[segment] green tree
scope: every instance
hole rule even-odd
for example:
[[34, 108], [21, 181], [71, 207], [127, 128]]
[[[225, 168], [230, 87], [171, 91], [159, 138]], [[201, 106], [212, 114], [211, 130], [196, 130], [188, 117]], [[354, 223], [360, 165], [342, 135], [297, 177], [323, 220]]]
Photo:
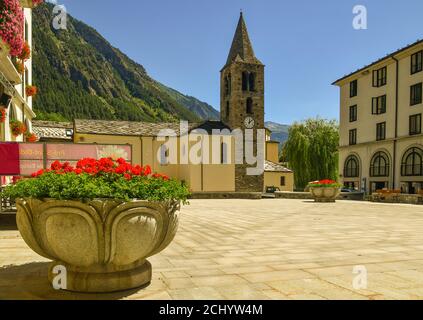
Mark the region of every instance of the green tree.
[[305, 188], [308, 182], [323, 179], [330, 179], [337, 180], [338, 176], [338, 162], [339, 130], [338, 123], [334, 120], [328, 120], [316, 118], [314, 119], [309, 119], [300, 123], [295, 123], [289, 130], [289, 138], [283, 147], [282, 158], [289, 163], [290, 168], [295, 171], [295, 182], [296, 188], [301, 189]]

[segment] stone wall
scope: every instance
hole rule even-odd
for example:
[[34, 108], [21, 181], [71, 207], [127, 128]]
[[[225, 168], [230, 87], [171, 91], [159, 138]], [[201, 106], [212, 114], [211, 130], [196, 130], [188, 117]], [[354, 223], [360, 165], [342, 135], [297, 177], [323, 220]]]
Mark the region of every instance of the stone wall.
[[235, 165], [235, 184], [236, 192], [258, 192], [262, 193], [264, 184], [264, 174], [257, 176], [249, 176], [246, 171], [249, 166], [247, 165]]
[[[311, 194], [312, 193], [306, 192], [275, 192], [275, 197], [281, 199], [295, 199], [312, 200], [314, 199]], [[362, 193], [350, 193], [346, 192], [348, 193], [342, 193], [338, 196], [337, 200], [348, 200], [363, 201], [364, 199], [364, 194]]]

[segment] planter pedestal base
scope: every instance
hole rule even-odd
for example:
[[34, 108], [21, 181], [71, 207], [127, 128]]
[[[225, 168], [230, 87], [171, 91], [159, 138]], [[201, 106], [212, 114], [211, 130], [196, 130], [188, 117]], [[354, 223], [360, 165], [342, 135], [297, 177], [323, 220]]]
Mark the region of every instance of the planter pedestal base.
[[336, 198], [339, 196], [340, 192], [340, 188], [336, 187], [312, 187], [311, 186], [310, 191], [315, 201], [315, 202], [326, 203], [332, 203], [336, 202]]
[[334, 199], [316, 199], [318, 198], [314, 199], [316, 201], [314, 202], [323, 203], [334, 203], [337, 201]]
[[112, 272], [96, 272], [76, 271], [74, 267], [56, 261], [52, 263], [49, 269], [49, 280], [52, 285], [54, 280], [59, 278], [64, 275], [60, 274], [61, 270], [53, 274], [54, 267], [59, 266], [64, 266], [66, 269], [66, 288], [62, 290], [68, 291], [86, 293], [108, 293], [129, 290], [148, 286], [150, 284], [152, 277], [152, 265], [146, 260], [143, 264], [134, 269]]

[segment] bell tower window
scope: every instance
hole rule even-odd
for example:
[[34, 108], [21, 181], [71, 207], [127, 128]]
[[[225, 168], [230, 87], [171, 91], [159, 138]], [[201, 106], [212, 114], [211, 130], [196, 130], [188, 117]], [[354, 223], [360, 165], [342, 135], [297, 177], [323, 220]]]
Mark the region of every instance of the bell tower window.
[[230, 111], [230, 105], [229, 101], [227, 101], [226, 106], [226, 118], [229, 119]]
[[246, 104], [246, 113], [249, 114], [253, 114], [253, 100], [250, 98], [248, 98]]
[[248, 91], [248, 79], [249, 77], [247, 72], [243, 72], [242, 75], [242, 90], [244, 91]]
[[249, 76], [249, 91], [255, 91], [255, 79], [256, 77], [254, 73], [250, 73]]

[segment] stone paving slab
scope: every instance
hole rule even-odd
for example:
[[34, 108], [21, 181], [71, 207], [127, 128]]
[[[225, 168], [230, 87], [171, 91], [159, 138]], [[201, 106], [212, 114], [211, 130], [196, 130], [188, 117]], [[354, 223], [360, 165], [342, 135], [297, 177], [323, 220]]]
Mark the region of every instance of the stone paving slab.
[[[150, 286], [144, 289], [111, 294], [91, 295], [54, 291], [47, 281], [48, 261], [28, 248], [17, 231], [13, 216], [0, 214], [0, 299], [228, 299], [291, 299], [295, 300], [312, 299], [423, 299], [423, 210], [421, 206], [342, 201], [332, 204], [316, 204], [308, 200], [269, 199], [265, 200], [192, 200], [191, 205], [183, 208], [181, 216], [180, 229], [173, 243], [163, 252], [149, 259], [153, 266], [153, 280]], [[367, 288], [353, 289], [353, 280], [357, 275], [352, 272], [355, 266], [364, 266], [368, 273]]]

